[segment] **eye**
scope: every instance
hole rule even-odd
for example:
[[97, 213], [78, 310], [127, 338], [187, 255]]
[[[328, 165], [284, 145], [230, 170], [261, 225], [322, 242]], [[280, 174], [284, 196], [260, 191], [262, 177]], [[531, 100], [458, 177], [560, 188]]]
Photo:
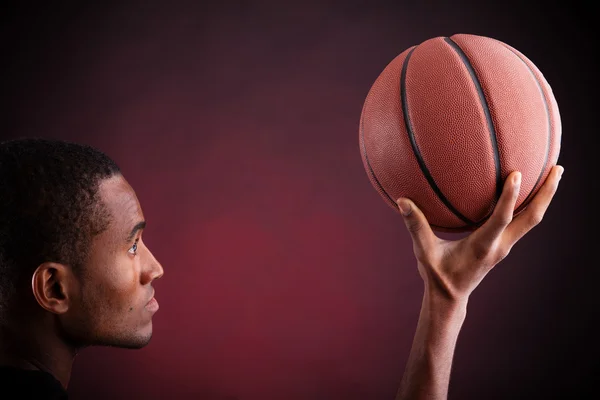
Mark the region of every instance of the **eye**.
[[138, 240], [136, 240], [134, 244], [132, 246], [128, 251], [130, 254], [136, 255], [137, 254]]

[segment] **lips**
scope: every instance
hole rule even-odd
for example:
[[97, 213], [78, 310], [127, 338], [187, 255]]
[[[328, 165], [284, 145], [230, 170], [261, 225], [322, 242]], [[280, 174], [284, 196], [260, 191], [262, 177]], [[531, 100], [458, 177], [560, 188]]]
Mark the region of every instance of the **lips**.
[[157, 311], [159, 309], [159, 305], [156, 299], [153, 297], [146, 305], [146, 309], [153, 312]]
[[157, 301], [154, 296], [154, 292], [153, 295], [151, 298], [147, 303], [145, 307], [148, 310], [152, 312], [155, 312], [159, 309], [159, 305]]

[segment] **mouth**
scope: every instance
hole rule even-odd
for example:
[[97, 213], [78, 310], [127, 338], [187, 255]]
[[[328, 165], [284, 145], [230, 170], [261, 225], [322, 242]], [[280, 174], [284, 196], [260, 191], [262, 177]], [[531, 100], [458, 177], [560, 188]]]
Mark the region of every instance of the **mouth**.
[[149, 300], [145, 306], [146, 309], [151, 312], [155, 312], [159, 309], [159, 305], [153, 294], [153, 295], [150, 300]]

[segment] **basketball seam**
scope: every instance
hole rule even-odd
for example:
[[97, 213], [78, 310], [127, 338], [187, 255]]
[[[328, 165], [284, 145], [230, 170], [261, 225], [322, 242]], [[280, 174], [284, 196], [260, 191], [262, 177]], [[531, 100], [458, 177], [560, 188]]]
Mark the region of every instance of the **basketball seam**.
[[[496, 177], [496, 200], [498, 200], [502, 192], [503, 184], [501, 174], [501, 163], [497, 140], [497, 133], [492, 119], [487, 100], [479, 79], [469, 59], [457, 43], [450, 38], [447, 37], [443, 40], [452, 47], [459, 56], [461, 60], [467, 69], [478, 93], [479, 99], [485, 115], [491, 142], [494, 158]], [[487, 215], [483, 220], [488, 219]], [[478, 224], [482, 221], [479, 221], [475, 224]]]
[[521, 204], [515, 211], [517, 213], [527, 206], [529, 200], [539, 183], [546, 169], [549, 157], [552, 135], [552, 122], [550, 112], [550, 108], [542, 86], [531, 67], [525, 61], [525, 60], [504, 43], [497, 40], [496, 41], [501, 44], [519, 59], [527, 67], [535, 81], [540, 91], [541, 96], [545, 106], [548, 123], [548, 137], [544, 161], [541, 172], [531, 190]]
[[413, 127], [409, 115], [408, 104], [406, 92], [406, 78], [409, 60], [409, 59], [418, 46], [411, 50], [404, 61], [401, 72], [400, 89], [403, 115], [407, 131], [413, 152], [416, 158], [422, 172], [434, 192], [444, 205], [457, 217], [469, 225], [473, 225], [475, 223], [460, 213], [443, 194], [441, 190], [437, 185], [433, 177], [427, 167], [416, 142]]
[[[375, 182], [382, 192], [386, 195], [385, 200], [390, 202], [390, 204], [398, 211], [397, 205], [392, 199], [387, 192], [383, 187], [377, 178], [368, 160], [364, 138], [364, 130], [363, 126], [364, 124], [364, 120], [361, 121], [360, 132], [361, 143], [363, 150], [363, 154], [368, 168], [368, 172], [373, 181]], [[445, 230], [450, 231], [458, 231], [471, 227], [468, 225], [457, 227], [448, 227], [430, 224], [431, 227]]]
[[[366, 143], [364, 139], [364, 118], [361, 118], [360, 125], [360, 139], [362, 148], [362, 152], [365, 160], [365, 163], [367, 167], [367, 171], [372, 180], [377, 186], [383, 194], [385, 194], [384, 200], [388, 201], [393, 208], [399, 211], [396, 203], [391, 197], [377, 178], [377, 177], [371, 165], [367, 154]], [[466, 225], [457, 227], [447, 227], [433, 224], [429, 223], [432, 228], [436, 228], [448, 231], [462, 231], [473, 226], [470, 222]], [[366, 107], [370, 92], [367, 97], [363, 106], [363, 112]], [[412, 49], [407, 57], [409, 57], [412, 52], [417, 47]]]

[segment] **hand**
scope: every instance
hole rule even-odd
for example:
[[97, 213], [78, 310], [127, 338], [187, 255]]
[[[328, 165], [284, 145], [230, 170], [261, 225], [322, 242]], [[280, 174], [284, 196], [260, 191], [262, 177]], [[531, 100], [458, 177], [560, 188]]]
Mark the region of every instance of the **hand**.
[[419, 273], [426, 283], [426, 289], [453, 300], [466, 300], [473, 291], [492, 268], [506, 257], [515, 243], [541, 221], [557, 189], [563, 170], [563, 166], [554, 166], [543, 185], [524, 211], [512, 218], [520, 186], [520, 172], [512, 172], [505, 181], [502, 194], [491, 216], [483, 225], [461, 240], [451, 241], [441, 239], [434, 234], [426, 218], [413, 202], [405, 198], [398, 199], [398, 205], [413, 241], [413, 249], [418, 262]]

